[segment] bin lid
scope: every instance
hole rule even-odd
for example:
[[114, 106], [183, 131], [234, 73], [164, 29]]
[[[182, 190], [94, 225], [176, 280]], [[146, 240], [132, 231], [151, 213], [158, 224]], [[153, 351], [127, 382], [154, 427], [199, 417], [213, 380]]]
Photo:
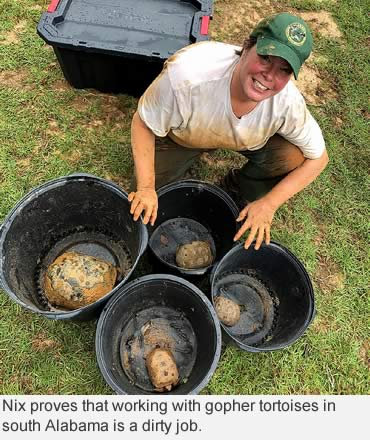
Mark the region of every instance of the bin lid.
[[45, 41], [53, 46], [101, 52], [112, 54], [122, 54], [136, 56], [153, 57], [164, 59], [183, 47], [194, 42], [208, 39], [208, 23], [212, 10], [213, 0], [112, 0], [108, 2], [104, 0], [52, 0], [47, 12], [43, 13], [38, 25], [38, 33]]

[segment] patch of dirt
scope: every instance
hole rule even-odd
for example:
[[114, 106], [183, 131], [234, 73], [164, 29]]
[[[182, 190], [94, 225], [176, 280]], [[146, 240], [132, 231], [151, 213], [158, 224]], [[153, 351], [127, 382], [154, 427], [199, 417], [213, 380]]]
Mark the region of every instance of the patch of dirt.
[[106, 117], [106, 118], [110, 118], [116, 120], [120, 120], [124, 118], [125, 114], [120, 108], [120, 102], [118, 97], [110, 95], [101, 95], [100, 97], [102, 114], [103, 113]]
[[18, 44], [19, 40], [20, 34], [24, 32], [25, 28], [26, 28], [27, 22], [26, 20], [22, 20], [10, 31], [2, 35], [0, 35], [0, 45], [5, 45]]
[[[100, 108], [100, 118], [94, 119], [83, 125], [83, 127], [90, 131], [102, 126], [105, 126], [109, 124], [113, 124], [117, 127], [121, 127], [123, 122], [126, 117], [126, 113], [121, 109], [120, 102], [119, 98], [115, 96], [109, 95], [93, 95], [98, 101]], [[88, 98], [85, 98], [87, 101], [88, 103]]]
[[4, 85], [10, 88], [20, 89], [24, 90], [28, 90], [32, 88], [31, 87], [24, 84], [27, 77], [28, 77], [28, 73], [27, 70], [23, 69], [22, 70], [12, 71], [4, 71], [0, 72], [0, 85]]
[[32, 347], [35, 351], [40, 352], [49, 351], [53, 350], [58, 347], [59, 347], [59, 343], [56, 341], [52, 339], [47, 338], [44, 334], [38, 334], [32, 341]]
[[83, 155], [83, 152], [79, 150], [74, 150], [71, 154], [71, 152], [61, 155], [61, 157], [69, 163], [71, 164], [75, 164], [78, 163]]
[[318, 388], [308, 388], [298, 392], [300, 393], [298, 394], [309, 395], [318, 395], [322, 394], [322, 390], [321, 390]]
[[232, 44], [241, 45], [259, 21], [271, 14], [285, 10], [283, 7], [270, 0], [225, 0], [221, 2], [216, 2], [214, 9], [214, 14], [210, 29], [211, 38], [217, 40]]
[[309, 62], [302, 66], [299, 74], [298, 79], [295, 83], [301, 92], [305, 99], [308, 104], [315, 105], [321, 105], [329, 101], [337, 99], [337, 93], [326, 83], [321, 79], [319, 71]]
[[17, 168], [21, 168], [22, 169], [27, 168], [29, 167], [31, 162], [31, 158], [27, 157], [26, 158], [17, 160], [16, 162], [17, 164]]
[[342, 38], [342, 34], [339, 29], [334, 19], [330, 13], [325, 11], [321, 11], [317, 12], [305, 12], [299, 13], [300, 17], [305, 20], [313, 31], [318, 33], [324, 36], [324, 37], [340, 39]]
[[340, 128], [343, 126], [343, 120], [339, 117], [335, 117], [334, 122], [335, 127]]
[[317, 228], [318, 228], [316, 236], [314, 240], [314, 243], [317, 249], [318, 248], [320, 247], [322, 242], [325, 241], [326, 233], [326, 226], [321, 223], [320, 223], [319, 219], [316, 219]]
[[[331, 14], [325, 11], [309, 12], [301, 12], [282, 4], [281, 5], [271, 0], [225, 0], [215, 3], [214, 10], [214, 14], [210, 29], [210, 34], [212, 39], [219, 40], [232, 44], [241, 45], [259, 21], [271, 14], [282, 12], [290, 12], [299, 16], [307, 22], [313, 31], [317, 32], [326, 37], [341, 39], [342, 35], [336, 23]], [[317, 0], [320, 4], [323, 0]]]
[[330, 332], [331, 330], [331, 322], [328, 321], [318, 317], [317, 318], [316, 317], [311, 325], [311, 327], [315, 332], [320, 333], [326, 334]]
[[218, 170], [235, 165], [235, 160], [231, 159], [233, 158], [227, 159], [220, 159], [216, 157], [209, 153], [203, 153], [201, 156], [200, 160], [208, 166], [208, 167], [213, 168]]
[[34, 389], [32, 377], [28, 376], [21, 376], [15, 375], [9, 378], [11, 383], [18, 384], [23, 395], [24, 394], [32, 394]]
[[62, 131], [59, 127], [58, 122], [54, 120], [50, 120], [52, 121], [49, 121], [48, 127], [45, 131], [45, 133], [49, 136], [55, 136], [59, 137], [64, 138], [64, 135]]
[[[242, 155], [236, 153], [229, 157], [225, 158], [220, 156], [218, 152], [210, 153], [206, 153], [201, 154], [200, 161], [207, 166], [208, 173], [207, 180], [213, 183], [218, 183], [223, 176], [227, 174], [230, 169], [234, 168], [239, 168], [246, 162]], [[199, 178], [197, 175], [197, 163], [188, 171], [189, 175], [189, 178]], [[196, 175], [192, 175], [193, 172]]]
[[[58, 63], [56, 62], [52, 62], [47, 65], [47, 67], [42, 71], [45, 72], [47, 74], [54, 70], [60, 72], [60, 67]], [[49, 80], [44, 79], [42, 83], [43, 84], [48, 84], [49, 82]], [[50, 84], [54, 84], [56, 83], [52, 83]], [[54, 87], [54, 85], [51, 86]]]
[[71, 107], [78, 111], [82, 113], [87, 111], [90, 107], [90, 103], [88, 99], [86, 97], [82, 96], [78, 96], [72, 101], [71, 106]]
[[59, 92], [67, 91], [72, 89], [72, 88], [67, 81], [62, 79], [63, 80], [59, 80], [52, 84], [52, 89]]
[[54, 395], [59, 393], [59, 391], [56, 391], [56, 390], [52, 388], [48, 388], [45, 393], [47, 395]]
[[368, 340], [364, 342], [360, 348], [359, 353], [360, 360], [364, 362], [364, 363], [367, 368], [370, 369], [370, 341]]
[[43, 7], [39, 5], [33, 5], [35, 6], [31, 6], [29, 9], [33, 11], [42, 11], [43, 9]]
[[82, 125], [86, 130], [91, 131], [95, 130], [95, 129], [104, 125], [104, 121], [100, 119], [94, 119], [89, 122], [85, 124]]
[[319, 256], [318, 265], [314, 275], [314, 280], [322, 291], [327, 293], [331, 293], [338, 289], [344, 289], [345, 278], [344, 274], [343, 274], [335, 263], [327, 257]]
[[48, 142], [44, 143], [45, 142], [38, 141], [32, 151], [32, 155], [34, 156], [38, 154], [41, 151], [46, 149], [48, 145]]

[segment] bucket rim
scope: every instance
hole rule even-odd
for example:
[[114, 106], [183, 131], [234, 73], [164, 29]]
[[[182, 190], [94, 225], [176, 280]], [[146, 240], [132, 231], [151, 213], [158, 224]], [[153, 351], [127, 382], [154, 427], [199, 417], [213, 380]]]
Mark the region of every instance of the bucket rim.
[[0, 239], [0, 247], [3, 240], [2, 240], [8, 229], [9, 221], [11, 221], [20, 208], [25, 205], [35, 196], [42, 195], [50, 189], [54, 187], [58, 187], [73, 181], [86, 181], [88, 180], [95, 181], [107, 186], [111, 186], [124, 198], [128, 201], [128, 194], [121, 188], [113, 182], [94, 175], [83, 173], [74, 173], [70, 175], [61, 176], [43, 183], [29, 190], [24, 196], [20, 198], [6, 216], [3, 221]]
[[213, 325], [216, 333], [216, 347], [214, 356], [211, 364], [205, 376], [189, 394], [198, 394], [209, 382], [217, 367], [221, 355], [222, 335], [220, 323], [211, 301], [207, 297], [199, 288], [187, 280], [177, 276], [168, 274], [152, 274], [142, 276], [133, 280], [121, 287], [120, 291], [110, 298], [101, 313], [97, 322], [95, 340], [95, 345], [96, 357], [99, 368], [107, 384], [118, 394], [129, 394], [123, 392], [112, 379], [102, 355], [103, 351], [102, 331], [106, 321], [117, 303], [124, 296], [128, 294], [131, 289], [131, 295], [134, 288], [138, 286], [149, 282], [162, 280], [177, 283], [186, 287], [195, 293], [199, 297], [206, 307], [211, 316]]
[[[274, 347], [269, 347], [261, 348], [242, 343], [233, 335], [229, 331], [226, 325], [220, 322], [221, 328], [237, 347], [244, 351], [251, 352], [270, 352], [280, 350], [288, 347], [298, 340], [303, 335], [314, 318], [316, 313], [314, 292], [312, 282], [305, 267], [299, 259], [287, 248], [278, 242], [271, 240], [269, 245], [262, 244], [263, 248], [269, 246], [285, 253], [293, 262], [303, 276], [307, 285], [308, 293], [310, 300], [310, 309], [300, 329], [294, 337], [287, 342], [278, 344]], [[236, 245], [228, 252], [224, 256], [216, 265], [210, 275], [212, 305], [214, 298], [214, 282], [219, 268], [226, 258], [238, 252], [243, 249], [244, 251], [253, 250], [254, 241], [248, 250], [244, 250], [244, 244], [240, 243]]]
[[232, 211], [236, 219], [239, 214], [239, 209], [234, 201], [223, 189], [216, 185], [209, 182], [204, 181], [196, 179], [185, 179], [178, 181], [169, 183], [159, 188], [157, 192], [158, 198], [163, 195], [167, 194], [169, 192], [173, 189], [190, 187], [191, 188], [197, 187], [198, 189], [202, 188], [203, 190], [205, 189], [212, 193], [221, 197], [229, 206]]
[[79, 316], [83, 312], [91, 311], [97, 308], [122, 287], [129, 278], [135, 269], [141, 257], [147, 248], [149, 239], [147, 227], [141, 222], [137, 223], [140, 229], [140, 239], [138, 256], [132, 267], [123, 280], [109, 292], [101, 298], [93, 303], [70, 311], [62, 311], [55, 312], [46, 310], [44, 311], [30, 305], [23, 301], [14, 294], [8, 284], [3, 274], [3, 267], [5, 256], [3, 249], [3, 245], [7, 234], [15, 217], [24, 206], [36, 196], [43, 195], [50, 189], [59, 187], [75, 181], [94, 181], [101, 184], [109, 189], [113, 189], [116, 194], [128, 202], [128, 195], [125, 191], [112, 181], [91, 174], [83, 173], [74, 173], [69, 175], [58, 177], [45, 182], [38, 186], [33, 188], [22, 197], [9, 212], [0, 226], [0, 288], [13, 300], [27, 310], [42, 316], [52, 319], [72, 319]]

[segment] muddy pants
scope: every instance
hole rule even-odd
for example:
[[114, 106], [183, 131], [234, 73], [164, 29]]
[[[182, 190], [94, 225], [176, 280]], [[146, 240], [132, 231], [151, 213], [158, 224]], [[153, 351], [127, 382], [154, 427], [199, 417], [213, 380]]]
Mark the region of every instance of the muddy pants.
[[[255, 151], [244, 151], [238, 152], [248, 159], [247, 163], [239, 169], [231, 170], [223, 180], [221, 186], [234, 197], [239, 205], [244, 206], [248, 202], [258, 199], [267, 193], [285, 176], [303, 163], [304, 157], [300, 149], [279, 135], [273, 135], [262, 149]], [[164, 138], [156, 138], [155, 164], [156, 182], [156, 189], [168, 183], [182, 179], [185, 173], [204, 152], [212, 152], [216, 150], [185, 148], [172, 141], [168, 136]]]

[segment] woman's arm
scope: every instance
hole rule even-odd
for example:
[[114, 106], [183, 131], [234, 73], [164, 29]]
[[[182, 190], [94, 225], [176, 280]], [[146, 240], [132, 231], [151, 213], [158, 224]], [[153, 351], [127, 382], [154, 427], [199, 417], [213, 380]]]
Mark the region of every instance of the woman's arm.
[[132, 119], [131, 130], [131, 140], [134, 164], [137, 183], [137, 187], [136, 191], [129, 194], [128, 199], [131, 203], [130, 213], [132, 214], [135, 221], [144, 213], [143, 223], [146, 224], [150, 221], [152, 226], [157, 218], [158, 200], [155, 188], [155, 170], [154, 166], [155, 146], [155, 137], [152, 131], [144, 123], [136, 111]]
[[317, 159], [305, 159], [302, 165], [291, 172], [276, 185], [271, 191], [261, 198], [247, 205], [240, 213], [237, 221], [245, 221], [234, 238], [234, 241], [238, 240], [249, 228], [250, 231], [245, 243], [245, 247], [247, 250], [256, 237], [255, 250], [259, 249], [264, 239], [268, 245], [270, 241], [270, 227], [275, 213], [278, 208], [290, 198], [314, 181], [325, 168], [329, 161], [326, 149], [323, 154]]

